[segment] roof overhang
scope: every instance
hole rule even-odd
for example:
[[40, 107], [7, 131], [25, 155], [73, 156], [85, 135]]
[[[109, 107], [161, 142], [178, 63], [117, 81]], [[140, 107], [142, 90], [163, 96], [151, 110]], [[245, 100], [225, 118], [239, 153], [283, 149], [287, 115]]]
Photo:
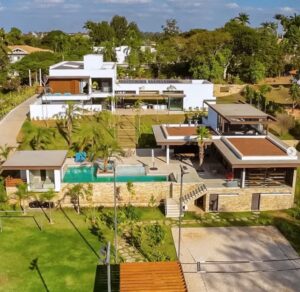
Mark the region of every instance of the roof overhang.
[[2, 166], [2, 170], [27, 170], [27, 169], [31, 170], [46, 169], [61, 169], [65, 162], [67, 155], [67, 150], [35, 150], [31, 151], [17, 151], [10, 156], [4, 163]]

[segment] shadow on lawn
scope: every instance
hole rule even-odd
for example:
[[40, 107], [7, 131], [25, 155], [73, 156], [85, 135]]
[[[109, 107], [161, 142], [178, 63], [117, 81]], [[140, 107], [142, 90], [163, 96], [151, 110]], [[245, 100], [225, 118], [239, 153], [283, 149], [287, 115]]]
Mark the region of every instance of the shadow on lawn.
[[45, 289], [45, 291], [50, 292], [50, 290], [48, 288], [44, 278], [42, 274], [38, 265], [38, 258], [36, 258], [32, 260], [30, 264], [29, 269], [33, 271], [36, 270], [40, 278]]
[[60, 209], [64, 215], [74, 228], [86, 244], [91, 250], [95, 255], [98, 259], [99, 257], [99, 255], [93, 247], [83, 235], [73, 222], [70, 218], [61, 207]]

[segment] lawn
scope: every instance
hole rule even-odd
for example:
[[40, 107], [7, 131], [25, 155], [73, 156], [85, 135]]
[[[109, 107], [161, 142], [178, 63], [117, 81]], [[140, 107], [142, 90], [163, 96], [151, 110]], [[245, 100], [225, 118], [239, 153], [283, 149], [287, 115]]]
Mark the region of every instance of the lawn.
[[[110, 228], [103, 223], [98, 225], [104, 238], [100, 241], [98, 233], [87, 218], [92, 214], [92, 210], [83, 210], [83, 214], [79, 215], [72, 209], [65, 209], [65, 214], [59, 210], [53, 211], [53, 218], [55, 223], [51, 225], [43, 213], [37, 211], [26, 214], [29, 215], [34, 215], [38, 224], [42, 227], [42, 231], [40, 231], [33, 219], [22, 216], [17, 217], [1, 218], [3, 231], [0, 235], [0, 291], [44, 291], [46, 284], [48, 291], [93, 291], [95, 276], [98, 260], [97, 254], [101, 246], [105, 246], [103, 242], [110, 241], [112, 245], [112, 262], [113, 260], [113, 228]], [[140, 220], [150, 225], [150, 220], [160, 220], [165, 217], [158, 208], [137, 208]], [[170, 228], [167, 226], [163, 226], [166, 232], [165, 239], [159, 251], [167, 255], [172, 259], [176, 259], [176, 255]], [[30, 269], [31, 263], [36, 260], [41, 276], [36, 269]], [[107, 208], [100, 212], [109, 212], [113, 209]], [[96, 217], [100, 215], [96, 210]]]
[[[267, 100], [277, 102], [275, 103], [284, 104], [291, 104], [291, 97], [289, 93], [289, 88], [283, 87], [284, 86], [275, 87], [273, 86], [271, 91], [270, 92], [266, 94]], [[234, 94], [222, 97], [218, 97], [217, 100], [218, 103], [229, 103], [236, 102], [239, 100], [245, 100], [244, 96], [240, 93], [236, 93], [238, 94]], [[252, 87], [256, 90], [258, 90], [260, 86], [255, 85], [254, 86], [250, 86]]]
[[[39, 212], [34, 212], [38, 222], [42, 227], [42, 232], [38, 229], [32, 218], [2, 218], [3, 231], [0, 235], [0, 291], [45, 291], [45, 287], [41, 278], [38, 273], [37, 269], [31, 270], [30, 266], [33, 260], [38, 259], [37, 264], [46, 285], [49, 291], [92, 291], [93, 287], [96, 268], [98, 260], [96, 253], [99, 250], [100, 244], [97, 237], [90, 232], [88, 222], [85, 221], [83, 215], [78, 215], [72, 210], [65, 212], [75, 225], [77, 230], [74, 227], [61, 211], [54, 211], [54, 217], [55, 224], [50, 225], [44, 215]], [[109, 238], [111, 232], [107, 232]]]
[[[42, 228], [41, 232], [33, 219], [21, 215], [17, 218], [1, 218], [3, 231], [0, 235], [0, 291], [44, 291], [46, 286], [49, 291], [92, 291], [94, 287], [95, 276], [98, 260], [98, 251], [108, 239], [113, 245], [113, 228], [108, 226], [103, 222], [98, 222], [97, 229], [93, 227], [89, 219], [94, 211], [90, 209], [83, 209], [80, 216], [72, 209], [64, 209], [64, 212], [57, 210], [52, 213], [55, 224], [51, 225], [43, 213], [38, 211], [27, 214], [34, 215], [38, 223]], [[199, 215], [189, 212], [184, 215], [182, 227], [216, 227], [270, 225], [275, 225], [291, 243], [295, 249], [300, 255], [300, 217], [295, 218], [295, 210], [253, 213], [249, 212], [231, 213], [214, 213]], [[158, 251], [172, 260], [176, 260], [176, 253], [170, 228], [177, 225], [177, 220], [166, 219], [159, 208], [134, 208], [138, 218], [133, 226], [148, 226], [157, 222], [162, 226], [165, 231], [164, 241], [160, 245]], [[112, 213], [113, 208], [106, 208], [96, 211], [95, 216], [99, 217], [104, 213]], [[127, 224], [119, 224], [121, 234], [125, 228]], [[119, 209], [118, 218], [121, 219], [121, 209]], [[103, 235], [99, 237], [98, 229]], [[35, 268], [31, 269], [35, 260]], [[112, 251], [115, 249], [112, 244]], [[111, 260], [113, 261], [113, 252]]]

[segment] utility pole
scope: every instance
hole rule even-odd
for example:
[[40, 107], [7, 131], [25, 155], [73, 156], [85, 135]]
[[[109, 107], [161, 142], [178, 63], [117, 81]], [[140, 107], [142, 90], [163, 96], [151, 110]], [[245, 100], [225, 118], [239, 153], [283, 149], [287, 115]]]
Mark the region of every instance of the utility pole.
[[29, 76], [29, 85], [31, 88], [32, 84], [31, 75], [31, 70], [30, 69], [28, 70]]
[[117, 227], [117, 202], [116, 185], [116, 164], [114, 160], [113, 164], [114, 182], [114, 237], [115, 255], [115, 264], [117, 264], [118, 260], [118, 250]]
[[42, 78], [41, 67], [39, 70], [39, 86], [42, 86]]
[[181, 230], [182, 212], [183, 207], [182, 203], [183, 187], [183, 177], [184, 175], [189, 173], [186, 166], [180, 165], [180, 171], [181, 177], [180, 186], [180, 190], [179, 207], [179, 227], [178, 244], [178, 253], [177, 258], [178, 256], [178, 261], [180, 262], [181, 242]]

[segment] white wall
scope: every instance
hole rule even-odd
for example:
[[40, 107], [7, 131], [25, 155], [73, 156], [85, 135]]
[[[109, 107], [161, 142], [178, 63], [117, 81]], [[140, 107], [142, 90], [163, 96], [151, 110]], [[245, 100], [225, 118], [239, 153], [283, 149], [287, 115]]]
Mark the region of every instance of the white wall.
[[[38, 119], [43, 120], [55, 118], [55, 116], [61, 116], [63, 117], [66, 110], [67, 105], [65, 104], [33, 104], [31, 105], [30, 106], [30, 118], [33, 119]], [[85, 105], [83, 106], [79, 105], [77, 106], [86, 110], [91, 111], [98, 112], [102, 110], [102, 105], [98, 104], [96, 105]]]
[[209, 99], [215, 99], [213, 96], [213, 84], [210, 83], [206, 84], [201, 80], [193, 80], [192, 83], [150, 83], [141, 83], [137, 84], [117, 83], [114, 89], [116, 91], [136, 91], [137, 95], [139, 92], [139, 90], [159, 90], [161, 94], [165, 90], [170, 86], [174, 86], [178, 90], [182, 90], [186, 96], [184, 99], [184, 109], [188, 110], [190, 107], [194, 109], [197, 107], [201, 108], [203, 105], [203, 101]]
[[211, 127], [212, 129], [217, 130], [217, 121], [218, 115], [210, 106], [208, 109], [208, 116], [206, 120], [206, 125]]
[[59, 170], [54, 170], [54, 179], [55, 187], [55, 191], [59, 192], [61, 189], [61, 184], [62, 178], [61, 171]]

